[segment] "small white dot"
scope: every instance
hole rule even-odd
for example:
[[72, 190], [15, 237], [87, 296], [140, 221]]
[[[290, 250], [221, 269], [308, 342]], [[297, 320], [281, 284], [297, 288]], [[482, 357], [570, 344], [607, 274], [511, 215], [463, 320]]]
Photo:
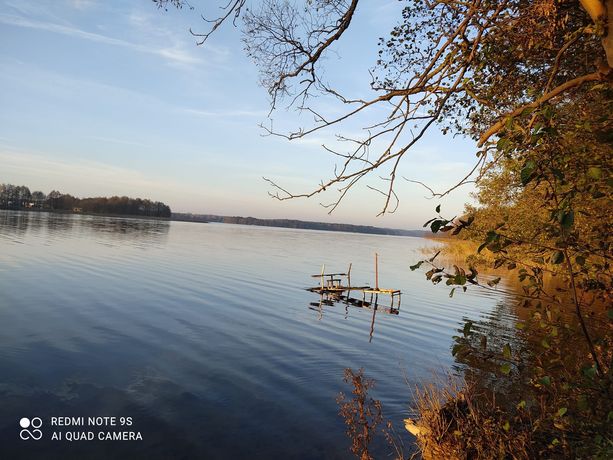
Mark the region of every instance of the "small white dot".
[[20, 426], [25, 429], [26, 427], [27, 429], [30, 425], [30, 421], [28, 418], [24, 417], [25, 418], [21, 418], [19, 422]]

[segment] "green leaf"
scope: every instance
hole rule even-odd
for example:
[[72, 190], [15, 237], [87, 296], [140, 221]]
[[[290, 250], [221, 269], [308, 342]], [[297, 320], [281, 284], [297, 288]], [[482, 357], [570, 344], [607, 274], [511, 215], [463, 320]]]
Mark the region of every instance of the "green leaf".
[[452, 351], [452, 356], [456, 356], [458, 352], [460, 352], [464, 346], [461, 344], [457, 344], [453, 346]]
[[501, 278], [499, 277], [496, 278], [491, 280], [487, 282], [488, 286], [493, 287], [497, 285], [501, 280]]
[[500, 366], [500, 370], [503, 374], [507, 375], [510, 373], [511, 369], [511, 365], [509, 363], [505, 363]]
[[596, 444], [601, 444], [603, 439], [602, 435], [598, 434], [595, 437], [594, 435], [594, 440]]
[[487, 235], [486, 236], [486, 242], [491, 242], [497, 239], [498, 238], [498, 234], [494, 231], [488, 231]]
[[551, 261], [554, 264], [559, 264], [563, 262], [564, 260], [564, 253], [561, 251], [556, 251], [553, 255]]
[[543, 123], [536, 123], [534, 126], [533, 131], [532, 131], [534, 135], [539, 134], [543, 128], [544, 127]]
[[594, 366], [590, 366], [592, 367], [586, 367], [582, 369], [583, 374], [588, 378], [593, 380], [596, 375], [596, 370]]
[[415, 271], [417, 269], [424, 263], [424, 261], [420, 261], [415, 264], [409, 267], [411, 271]]
[[600, 168], [596, 167], [590, 167], [587, 172], [588, 177], [590, 177], [592, 179], [597, 180], [601, 178], [602, 176], [602, 172]]
[[456, 288], [454, 288], [452, 289], [451, 290], [449, 294], [449, 297], [452, 298], [454, 294]]
[[541, 385], [550, 386], [551, 384], [551, 379], [549, 376], [545, 376], [540, 379], [539, 378], [539, 383], [543, 384]]
[[435, 218], [433, 218], [427, 221], [427, 222], [423, 224], [423, 228], [427, 227], [429, 225], [434, 221], [437, 219]]
[[516, 323], [515, 327], [518, 329], [523, 330], [525, 328], [525, 324], [521, 322], [517, 322], [519, 323]]
[[567, 229], [571, 227], [573, 227], [572, 226], [574, 222], [574, 212], [571, 210], [562, 213], [560, 220], [561, 226]]
[[528, 184], [533, 177], [533, 175], [536, 169], [536, 163], [532, 160], [528, 160], [524, 165], [520, 173], [520, 177], [522, 185], [524, 186]]
[[541, 111], [542, 115], [547, 119], [552, 119], [555, 114], [552, 107], [548, 105]]
[[463, 328], [463, 332], [464, 336], [468, 336], [471, 332], [471, 330], [473, 323], [472, 321], [467, 321], [469, 322], [466, 322]]
[[613, 320], [613, 309], [607, 311], [607, 315], [610, 320]]
[[439, 205], [441, 204], [437, 205], [435, 211], [438, 213], [440, 213], [441, 205]]
[[503, 426], [503, 429], [508, 432], [510, 429], [510, 425], [509, 421], [506, 421]]
[[434, 220], [431, 225], [430, 227], [432, 232], [435, 233], [437, 233], [442, 226], [445, 225], [446, 221], [442, 220]]
[[557, 412], [557, 416], [560, 417], [564, 416], [567, 412], [567, 408], [565, 407], [561, 407]]
[[503, 355], [505, 358], [506, 359], [511, 359], [512, 355], [511, 354], [511, 349], [509, 344], [505, 344], [503, 347]]
[[501, 151], [507, 150], [511, 145], [511, 141], [507, 138], [503, 138], [500, 138], [497, 143], [497, 149]]
[[524, 409], [526, 405], [526, 401], [524, 400], [522, 400], [523, 401], [519, 401], [521, 402], [516, 405], [517, 409]]
[[542, 339], [541, 344], [544, 348], [549, 349], [550, 347], [550, 346], [547, 340], [546, 339]]
[[584, 265], [586, 260], [584, 256], [579, 255], [575, 257], [575, 260], [577, 264], [582, 266]]

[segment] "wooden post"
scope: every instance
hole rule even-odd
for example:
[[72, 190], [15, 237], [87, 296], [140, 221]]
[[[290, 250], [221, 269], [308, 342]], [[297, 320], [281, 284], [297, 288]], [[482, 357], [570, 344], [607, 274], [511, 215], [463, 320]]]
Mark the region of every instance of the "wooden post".
[[378, 255], [379, 254], [375, 253], [375, 278], [376, 276], [375, 289], [378, 290], [379, 290], [378, 279]]
[[321, 281], [320, 283], [322, 291], [323, 291], [324, 287], [324, 280], [325, 264], [322, 265], [321, 276]]
[[351, 273], [352, 263], [350, 263], [349, 266], [347, 274], [348, 286], [346, 287], [351, 287]]

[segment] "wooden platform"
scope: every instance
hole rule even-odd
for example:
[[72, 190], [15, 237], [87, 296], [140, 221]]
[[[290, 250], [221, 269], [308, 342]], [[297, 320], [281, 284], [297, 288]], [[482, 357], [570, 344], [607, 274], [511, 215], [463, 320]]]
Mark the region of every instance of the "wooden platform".
[[[396, 289], [379, 288], [378, 263], [378, 254], [375, 252], [375, 288], [368, 286], [351, 286], [351, 272], [352, 264], [350, 264], [346, 273], [325, 273], [325, 265], [322, 265], [321, 273], [317, 274], [311, 275], [312, 278], [318, 278], [320, 282], [319, 286], [308, 288], [306, 289], [311, 292], [316, 292], [322, 295], [334, 295], [340, 297], [346, 292], [347, 293], [346, 300], [350, 300], [351, 291], [362, 291], [362, 296], [361, 305], [373, 305], [375, 309], [378, 307], [378, 299], [379, 295], [386, 295], [390, 297], [390, 310], [399, 310], [401, 301], [401, 291]], [[367, 294], [370, 294], [369, 302], [366, 301]], [[346, 284], [342, 284], [344, 279], [346, 279]]]
[[328, 286], [322, 287], [318, 286], [309, 288], [306, 289], [311, 292], [324, 293], [340, 293], [353, 291], [355, 290], [362, 291], [366, 289], [370, 289], [370, 286], [363, 286], [359, 287], [353, 286], [346, 286], [338, 285], [336, 286], [332, 286], [328, 287]]
[[309, 305], [312, 310], [320, 309], [323, 306], [333, 307], [337, 304], [373, 310], [388, 314], [397, 315], [399, 314], [399, 307], [391, 307], [374, 303], [350, 296], [331, 292], [332, 293], [322, 293], [319, 302], [310, 302]]

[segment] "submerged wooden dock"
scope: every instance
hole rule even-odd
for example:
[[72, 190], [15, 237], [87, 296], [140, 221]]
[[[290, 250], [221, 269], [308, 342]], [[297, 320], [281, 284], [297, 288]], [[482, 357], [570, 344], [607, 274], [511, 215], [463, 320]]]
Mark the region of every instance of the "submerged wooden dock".
[[[379, 294], [391, 297], [389, 307], [390, 311], [399, 311], [401, 300], [401, 291], [397, 289], [379, 288], [378, 263], [378, 254], [375, 252], [375, 287], [365, 286], [351, 286], [351, 274], [352, 264], [350, 264], [346, 273], [325, 273], [325, 265], [322, 265], [322, 269], [320, 274], [311, 275], [312, 278], [316, 278], [320, 280], [320, 285], [306, 289], [312, 292], [316, 292], [322, 295], [333, 295], [340, 299], [355, 305], [378, 308]], [[358, 291], [362, 293], [362, 299], [351, 298], [351, 291]], [[371, 296], [367, 302], [367, 295]], [[342, 295], [347, 292], [347, 295]]]

